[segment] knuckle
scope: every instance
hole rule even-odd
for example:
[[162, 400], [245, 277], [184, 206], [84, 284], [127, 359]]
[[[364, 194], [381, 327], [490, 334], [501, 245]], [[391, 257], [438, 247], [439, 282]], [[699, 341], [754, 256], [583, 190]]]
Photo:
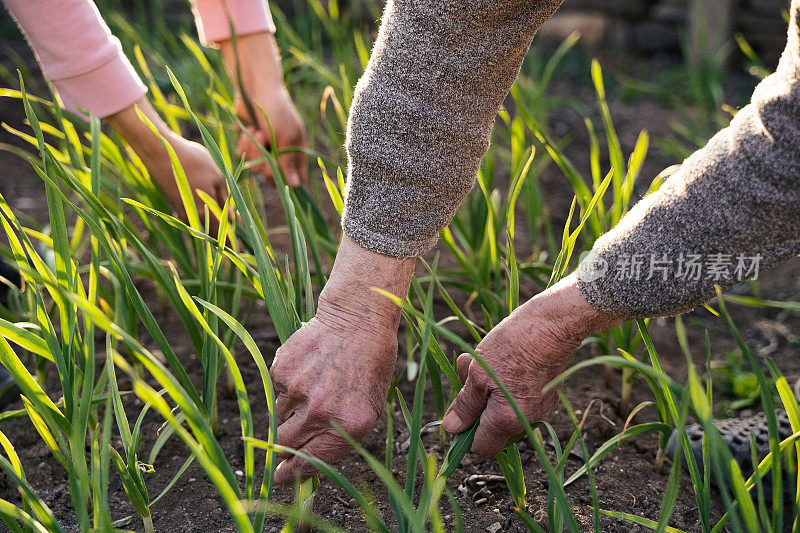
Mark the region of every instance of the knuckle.
[[318, 420], [327, 420], [334, 419], [334, 417], [325, 398], [317, 395], [312, 395], [307, 398], [307, 410], [309, 417]]
[[545, 395], [531, 411], [530, 416], [528, 416], [528, 420], [533, 421], [542, 420], [546, 420], [555, 409], [558, 403], [557, 391], [550, 391]]
[[463, 389], [457, 396], [455, 400], [454, 410], [461, 412], [469, 412], [473, 410], [471, 408], [474, 403], [473, 399], [471, 394]]
[[[284, 427], [283, 423], [282, 425], [278, 426], [277, 431], [275, 436], [275, 440], [276, 444], [290, 448], [293, 448], [294, 443], [291, 440], [291, 436]], [[289, 452], [281, 452], [285, 455]]]
[[484, 424], [489, 429], [502, 435], [512, 436], [518, 433], [523, 429], [522, 424], [514, 412], [506, 402], [502, 405], [494, 405], [487, 408], [481, 420], [481, 424]]
[[295, 373], [289, 371], [283, 367], [278, 367], [278, 372], [274, 374], [271, 370], [271, 375], [274, 387], [279, 394], [287, 396], [289, 399], [294, 400], [305, 398], [306, 394], [306, 389], [302, 377]]
[[[285, 381], [286, 395], [293, 400], [305, 400], [307, 403], [307, 389], [304, 385], [304, 382], [296, 376], [293, 377]], [[318, 411], [313, 404], [308, 404], [309, 415], [312, 416]]]
[[482, 406], [481, 403], [482, 403], [478, 393], [474, 387], [466, 386], [457, 396], [455, 401], [456, 403], [454, 409], [463, 413], [467, 413], [474, 414], [481, 410]]
[[294, 409], [293, 402], [289, 399], [288, 395], [279, 395], [275, 402], [275, 413], [280, 420], [285, 421], [288, 419]]
[[[475, 385], [479, 385], [485, 389], [490, 383], [494, 383], [488, 374], [481, 365], [475, 358], [471, 357], [470, 356], [468, 370], [468, 380], [471, 380]], [[479, 350], [475, 350], [478, 356], [480, 356], [488, 365], [487, 356], [483, 351]]]
[[304, 460], [298, 470], [300, 478], [304, 480], [313, 476], [318, 470], [310, 463]]
[[276, 353], [275, 359], [269, 371], [270, 376], [272, 380], [275, 385], [281, 385], [285, 386], [288, 376], [284, 368], [285, 364], [282, 364], [282, 360], [278, 358], [278, 354]]
[[277, 349], [270, 369], [270, 373], [278, 373], [280, 377], [284, 378], [286, 374], [290, 372], [292, 366], [296, 366], [294, 362], [296, 358], [296, 354], [302, 350], [298, 350], [298, 340], [293, 336], [288, 339], [284, 344]]
[[349, 448], [347, 441], [338, 434], [333, 428], [319, 434], [301, 450], [306, 454], [326, 462], [331, 462], [337, 458]]
[[483, 441], [475, 441], [471, 450], [474, 453], [483, 458], [490, 458], [497, 454], [504, 446], [505, 441], [502, 441], [500, 436], [494, 434], [490, 439], [486, 439]]
[[475, 437], [471, 451], [484, 458], [490, 458], [494, 456], [505, 447], [510, 436], [497, 431], [481, 422]]
[[374, 422], [374, 420], [367, 416], [361, 415], [354, 416], [343, 417], [339, 422], [340, 426], [351, 436], [357, 440], [359, 440], [367, 434], [371, 428]]
[[486, 413], [481, 419], [480, 425], [483, 425], [485, 429], [490, 431], [493, 435], [500, 435], [509, 433], [510, 421], [502, 417], [500, 417], [491, 413]]

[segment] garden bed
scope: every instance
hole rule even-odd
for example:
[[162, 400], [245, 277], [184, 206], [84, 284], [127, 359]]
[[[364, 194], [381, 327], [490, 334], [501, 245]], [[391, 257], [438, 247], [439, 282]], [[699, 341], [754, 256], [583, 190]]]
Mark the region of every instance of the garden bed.
[[[610, 453], [594, 471], [600, 508], [658, 520], [670, 473], [670, 461], [659, 471], [653, 470], [658, 443], [656, 433], [646, 433], [626, 441]], [[468, 455], [446, 484], [457, 500], [465, 531], [525, 531], [514, 512], [511, 497], [496, 462]], [[204, 470], [195, 462], [187, 469], [164, 498], [151, 509], [156, 530], [213, 532], [237, 530]], [[571, 376], [563, 390], [576, 415], [585, 417], [583, 430], [590, 453], [623, 430], [627, 422], [619, 413], [620, 372], [603, 373], [601, 367], [588, 367]], [[25, 417], [0, 423], [0, 428], [13, 443], [34, 489], [64, 525], [77, 531], [67, 475]], [[791, 383], [800, 376], [800, 367], [794, 338], [782, 332], [798, 330], [800, 319], [773, 308], [732, 307], [732, 316], [755, 353], [764, 347]], [[652, 137], [669, 137], [676, 112], [644, 99], [629, 101], [614, 99], [610, 104], [625, 153], [634, 149], [639, 131], [648, 128]], [[5, 169], [0, 191], [13, 206], [40, 223], [47, 223], [47, 210], [42, 183], [32, 172], [28, 163], [0, 150], [0, 168]], [[199, 388], [203, 371], [193, 347], [180, 322], [149, 280], [137, 280], [137, 286], [195, 385]], [[312, 506], [315, 514], [349, 531], [366, 530], [363, 512], [342, 488], [324, 479]], [[696, 364], [705, 365], [704, 330], [708, 329], [714, 358], [723, 361], [725, 352], [736, 350], [725, 321], [702, 309], [685, 316]], [[352, 450], [332, 465], [351, 482], [373, 496], [378, 511], [390, 529], [396, 528], [385, 486], [362, 458]], [[219, 442], [231, 466], [239, 473], [243, 467], [241, 431], [236, 397], [220, 389], [219, 400]], [[531, 446], [523, 441], [519, 444], [527, 487], [528, 512], [544, 526], [547, 522], [547, 478]], [[677, 344], [673, 320], [654, 320], [649, 328], [666, 374], [682, 384], [688, 375], [685, 358]], [[173, 434], [152, 464], [154, 472], [143, 475], [151, 497], [156, 496], [181, 468], [189, 454], [183, 442]], [[588, 168], [590, 147], [581, 115], [570, 109], [560, 109], [551, 116], [552, 128], [560, 137], [568, 134], [573, 138], [565, 152], [578, 167]], [[555, 228], [560, 228], [566, 219], [573, 193], [562, 173], [552, 164], [539, 178]], [[770, 300], [797, 300], [800, 266], [795, 260], [761, 277], [757, 297]], [[268, 419], [264, 396], [259, 394], [260, 373], [240, 344], [236, 359], [250, 394], [256, 438], [266, 438]], [[683, 474], [670, 525], [684, 531], [699, 531], [699, 515], [691, 481]], [[269, 365], [279, 344], [263, 302], [258, 302], [246, 326]], [[119, 527], [144, 530], [113, 468], [107, 495], [114, 520], [132, 517]], [[565, 490], [582, 530], [592, 530], [592, 494], [585, 476]], [[595, 109], [595, 94], [591, 86], [577, 79], [555, 81], [550, 95], [570, 97], [581, 109]], [[408, 459], [403, 444], [410, 438], [401, 411], [391, 412], [395, 446], [393, 472], [402, 485]], [[656, 150], [648, 159], [636, 192], [645, 193], [650, 179], [676, 159]], [[164, 418], [151, 410], [142, 423], [142, 449], [146, 455], [164, 427]], [[382, 460], [386, 445], [387, 421], [382, 417], [362, 443], [367, 451]], [[0, 113], [4, 120], [20, 128], [24, 117], [20, 101], [0, 98]], [[450, 442], [442, 449], [437, 426], [422, 435], [427, 453], [434, 453], [441, 465]], [[562, 408], [550, 419], [563, 446], [575, 428]], [[603, 516], [602, 531], [648, 531], [645, 527]], [[652, 391], [640, 377], [634, 381], [630, 406], [652, 400]], [[0, 498], [18, 503], [18, 490], [5, 474], [0, 474]], [[130, 393], [122, 399], [127, 413], [139, 413], [144, 403]], [[455, 529], [456, 519], [449, 506], [442, 504], [442, 521], [447, 530]], [[290, 504], [295, 497], [291, 489], [275, 488], [273, 500]], [[531, 237], [520, 228], [518, 256], [529, 254]], [[401, 378], [398, 385], [405, 398], [412, 398], [416, 382]], [[710, 515], [716, 521], [726, 510], [717, 496], [712, 497]], [[424, 424], [436, 420], [432, 396], [426, 395]], [[592, 345], [579, 349], [572, 362], [581, 361], [597, 355]], [[658, 419], [652, 409], [643, 409], [631, 422], [640, 423]], [[568, 476], [585, 462], [578, 454], [568, 460], [565, 472]], [[288, 239], [277, 237], [273, 244], [279, 254], [291, 252]], [[404, 338], [402, 334], [397, 372], [406, 375]], [[521, 294], [526, 300], [538, 290], [533, 282], [523, 280]], [[284, 521], [281, 517], [269, 517], [265, 531], [279, 531]], [[274, 194], [268, 195], [268, 213], [282, 209]], [[150, 337], [143, 335], [139, 341], [154, 353], [159, 352]], [[455, 265], [441, 245], [442, 269]], [[58, 391], [58, 381], [51, 367], [48, 391]], [[325, 214], [332, 224], [337, 220], [331, 205], [325, 202]], [[449, 315], [449, 309], [437, 300], [436, 317]], [[120, 390], [130, 391], [131, 381], [120, 373]], [[737, 399], [718, 390], [715, 403]], [[17, 139], [2, 132], [1, 141], [23, 146]], [[507, 175], [493, 184], [504, 191], [508, 184]], [[98, 368], [106, 359], [101, 348], [96, 353]], [[257, 452], [256, 472], [263, 470], [263, 458]], [[467, 306], [467, 297], [456, 296], [456, 306]], [[442, 347], [448, 355], [457, 348], [442, 341]], [[121, 448], [119, 437], [113, 436], [111, 445]], [[18, 400], [9, 407], [17, 410], [23, 406]]]

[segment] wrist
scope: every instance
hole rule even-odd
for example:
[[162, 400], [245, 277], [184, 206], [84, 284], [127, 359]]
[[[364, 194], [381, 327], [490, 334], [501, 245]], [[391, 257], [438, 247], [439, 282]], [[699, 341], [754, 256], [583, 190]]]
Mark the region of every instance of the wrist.
[[[166, 156], [167, 154], [159, 135], [171, 140], [175, 134], [169, 128], [160, 117], [146, 98], [142, 97], [133, 105], [105, 118], [108, 123], [131, 147], [145, 163], [162, 154]], [[141, 113], [151, 121], [155, 127], [157, 134], [142, 119], [136, 111], [137, 106]]]
[[558, 330], [565, 339], [574, 344], [579, 344], [585, 337], [610, 328], [626, 320], [625, 317], [611, 315], [595, 308], [586, 300], [579, 288], [576, 275], [572, 274], [542, 293], [531, 299], [528, 303], [535, 309], [539, 317], [553, 324], [559, 324]]
[[391, 299], [375, 290], [380, 289], [403, 299], [407, 296], [416, 261], [416, 257], [401, 259], [380, 254], [364, 248], [345, 235], [338, 251], [330, 278], [320, 295], [317, 316], [321, 320], [333, 320], [346, 323], [350, 328], [396, 332], [402, 313], [401, 308]]
[[235, 47], [232, 39], [228, 39], [219, 43], [225, 65], [238, 93], [252, 95], [257, 92], [284, 90], [283, 73], [277, 44], [273, 34], [269, 32], [260, 32], [252, 34], [237, 36]]

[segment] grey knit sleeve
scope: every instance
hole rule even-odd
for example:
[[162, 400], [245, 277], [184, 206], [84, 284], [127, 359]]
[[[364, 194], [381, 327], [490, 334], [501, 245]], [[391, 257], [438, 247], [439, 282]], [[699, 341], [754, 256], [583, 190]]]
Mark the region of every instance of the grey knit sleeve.
[[446, 226], [473, 185], [481, 159], [488, 148], [492, 123], [517, 74], [537, 28], [556, 10], [562, 0], [391, 0], [387, 3], [380, 31], [365, 73], [358, 83], [350, 112], [347, 135], [349, 163], [343, 231], [360, 245], [383, 254], [404, 257], [422, 254], [435, 245], [439, 231]]
[[677, 314], [689, 310], [713, 296], [715, 283], [725, 287], [800, 252], [800, 37], [797, 24], [800, 0], [794, 0], [788, 43], [777, 70], [757, 87], [750, 103], [735, 116], [729, 127], [717, 134], [708, 144], [685, 161], [677, 172], [664, 183], [659, 191], [646, 197], [636, 205], [617, 227], [597, 241], [588, 260], [583, 261], [578, 270], [578, 282], [582, 293], [595, 308], [620, 316], [637, 317]]

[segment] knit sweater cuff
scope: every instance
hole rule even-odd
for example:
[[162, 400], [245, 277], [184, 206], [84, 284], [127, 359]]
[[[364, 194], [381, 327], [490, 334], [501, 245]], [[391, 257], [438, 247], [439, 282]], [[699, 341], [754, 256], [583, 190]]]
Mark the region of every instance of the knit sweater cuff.
[[390, 256], [401, 258], [416, 257], [422, 255], [434, 248], [438, 240], [438, 235], [432, 238], [417, 240], [398, 239], [387, 235], [383, 232], [377, 232], [373, 231], [351, 218], [344, 218], [342, 224], [344, 234], [361, 246], [374, 252]]
[[81, 116], [87, 112], [99, 118], [104, 118], [131, 106], [148, 91], [139, 78], [129, 61], [121, 51], [108, 61], [86, 72], [74, 76], [51, 80], [64, 104], [68, 110]]
[[[606, 291], [604, 286], [595, 279], [597, 264], [593, 264], [587, 267], [586, 262], [578, 266], [577, 277], [577, 285], [582, 295], [593, 308], [604, 313], [621, 317], [626, 317], [631, 319], [657, 315], [664, 316], [671, 314], [662, 308], [651, 312], [632, 306], [630, 291], [626, 292], [621, 302]], [[679, 310], [672, 314], [680, 314]], [[643, 302], [646, 306], [648, 301]]]
[[269, 8], [265, 0], [196, 0], [193, 6], [200, 42], [206, 46], [212, 43], [217, 43], [229, 39], [231, 35], [230, 30], [231, 24], [238, 36], [264, 32], [274, 33], [275, 27]]

